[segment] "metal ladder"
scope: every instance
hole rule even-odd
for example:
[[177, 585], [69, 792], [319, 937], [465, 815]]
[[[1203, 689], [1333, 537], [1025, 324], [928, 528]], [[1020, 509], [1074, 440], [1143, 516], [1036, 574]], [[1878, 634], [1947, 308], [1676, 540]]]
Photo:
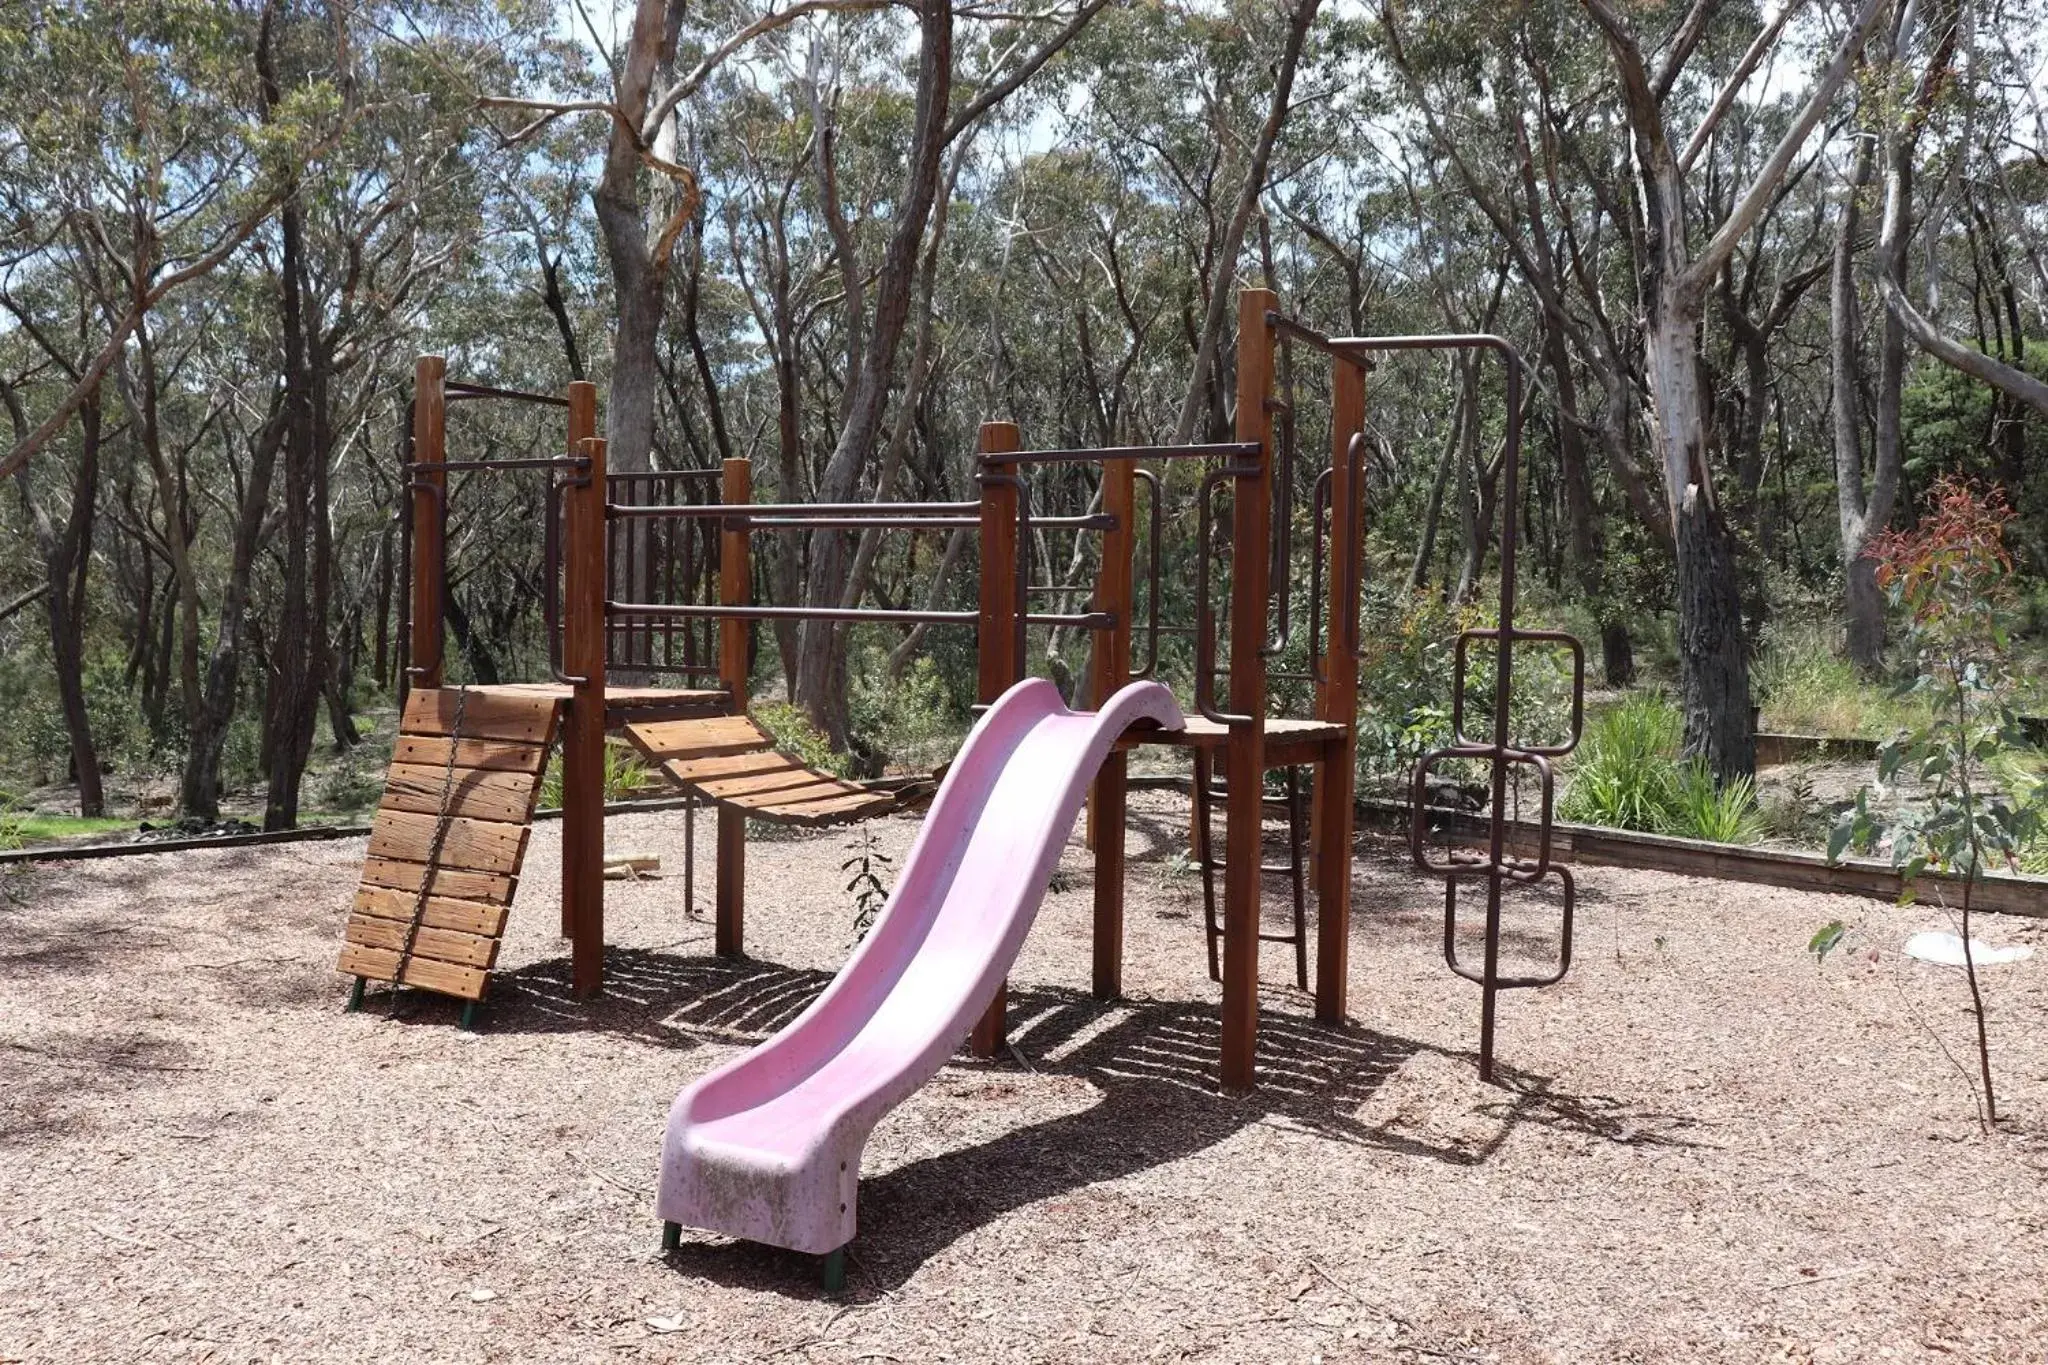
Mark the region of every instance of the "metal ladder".
[[[1216, 856], [1212, 823], [1214, 805], [1227, 797], [1227, 789], [1215, 783], [1212, 759], [1200, 749], [1194, 752], [1192, 860], [1202, 875], [1209, 976], [1214, 981], [1221, 982], [1220, 943], [1224, 933], [1219, 920], [1216, 874], [1224, 868], [1224, 860]], [[1291, 943], [1294, 947], [1297, 987], [1309, 990], [1303, 842], [1303, 794], [1299, 766], [1287, 766], [1285, 772], [1288, 837], [1288, 860], [1281, 864], [1260, 863], [1261, 875], [1287, 876], [1290, 885], [1293, 917], [1293, 933], [1258, 933], [1261, 942]]]

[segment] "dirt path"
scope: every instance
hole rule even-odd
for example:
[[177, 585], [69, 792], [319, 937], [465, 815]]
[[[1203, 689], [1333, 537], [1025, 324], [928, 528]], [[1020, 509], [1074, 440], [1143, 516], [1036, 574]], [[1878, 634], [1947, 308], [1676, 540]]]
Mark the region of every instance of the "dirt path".
[[[808, 1259], [699, 1237], [663, 1261], [650, 1196], [665, 1110], [680, 1084], [794, 1016], [850, 946], [842, 834], [751, 847], [749, 960], [709, 958], [709, 925], [684, 918], [679, 878], [611, 887], [611, 990], [594, 1006], [569, 1002], [555, 891], [558, 826], [539, 827], [485, 1033], [463, 1036], [440, 1000], [345, 1017], [331, 963], [361, 841], [74, 863], [8, 879], [0, 922], [0, 1361], [1501, 1361], [2038, 1360], [2048, 1335], [2047, 956], [1988, 974], [2010, 1135], [1979, 1136], [1964, 1082], [1937, 1045], [1967, 1046], [1958, 979], [1899, 956], [1906, 933], [1946, 924], [1939, 911], [1614, 870], [1586, 871], [1575, 971], [1563, 987], [1509, 998], [1502, 1015], [1503, 1088], [1480, 1086], [1470, 1058], [1477, 996], [1439, 962], [1436, 898], [1383, 844], [1360, 849], [1350, 1029], [1315, 1028], [1284, 949], [1267, 948], [1262, 1090], [1240, 1101], [1214, 1093], [1216, 992], [1204, 974], [1197, 882], [1167, 858], [1186, 816], [1156, 796], [1134, 830], [1127, 1002], [1107, 1008], [1087, 998], [1088, 857], [1076, 847], [1015, 972], [1012, 1016], [1019, 1060], [956, 1064], [882, 1125], [870, 1147], [849, 1294], [823, 1298]], [[679, 816], [615, 820], [611, 843], [682, 865]], [[1836, 916], [1853, 925], [1848, 945], [1817, 971], [1805, 940]], [[2048, 942], [2033, 924], [1990, 919], [2001, 941]], [[914, 826], [878, 824], [879, 846], [900, 859]]]

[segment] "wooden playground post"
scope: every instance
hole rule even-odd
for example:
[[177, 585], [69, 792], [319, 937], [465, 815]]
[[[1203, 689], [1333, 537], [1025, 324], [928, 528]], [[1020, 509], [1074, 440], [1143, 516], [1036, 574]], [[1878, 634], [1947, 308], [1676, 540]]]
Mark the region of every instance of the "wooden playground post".
[[444, 529], [445, 470], [446, 360], [440, 355], [421, 355], [415, 362], [411, 483], [412, 563], [409, 663], [421, 671], [404, 679], [405, 686], [439, 687], [443, 679], [442, 643], [443, 639]]
[[[1136, 462], [1130, 459], [1104, 460], [1101, 478], [1101, 510], [1117, 520], [1102, 536], [1093, 610], [1113, 615], [1115, 623], [1094, 633], [1091, 704], [1099, 710], [1130, 678], [1132, 639], [1134, 525]], [[1112, 752], [1098, 771], [1089, 808], [1094, 856], [1093, 994], [1100, 1000], [1120, 998], [1124, 932], [1124, 898], [1128, 761], [1124, 752]]]
[[1231, 711], [1247, 720], [1230, 726], [1224, 754], [1227, 786], [1221, 1081], [1227, 1090], [1247, 1090], [1254, 1084], [1257, 1029], [1266, 684], [1265, 658], [1272, 505], [1272, 414], [1270, 403], [1274, 373], [1275, 335], [1266, 315], [1277, 307], [1277, 296], [1267, 289], [1246, 289], [1239, 294], [1235, 437], [1241, 443], [1257, 443], [1256, 473], [1233, 480], [1229, 665]]
[[1317, 911], [1316, 1016], [1323, 1023], [1340, 1023], [1346, 1016], [1354, 802], [1357, 705], [1359, 685], [1358, 615], [1364, 568], [1362, 501], [1365, 495], [1363, 469], [1354, 465], [1350, 442], [1364, 427], [1366, 365], [1341, 356], [1332, 363], [1330, 534], [1326, 576], [1328, 637], [1323, 676], [1317, 683], [1315, 718], [1341, 726], [1342, 737], [1330, 745], [1317, 765], [1311, 833], [1312, 865]]
[[[717, 810], [715, 921], [715, 953], [735, 958], [743, 953], [745, 884], [746, 812], [722, 801]], [[749, 622], [727, 615], [719, 619], [719, 668], [721, 680], [729, 692], [732, 715], [746, 714], [749, 684]], [[724, 606], [746, 606], [750, 596], [749, 530], [744, 526], [721, 528], [719, 555], [719, 603]], [[751, 504], [751, 462], [736, 458], [722, 461], [721, 501], [727, 505]]]
[[[572, 991], [581, 998], [601, 988], [604, 962], [604, 890], [603, 886], [605, 697], [606, 442], [587, 436], [578, 451], [589, 459], [589, 468], [565, 487], [563, 497], [563, 670], [576, 680], [562, 733], [564, 914], [572, 944]], [[594, 414], [595, 388], [580, 383], [586, 401]], [[572, 425], [578, 397], [572, 388]]]
[[[1013, 463], [984, 463], [980, 495], [980, 583], [978, 607], [978, 694], [981, 704], [992, 704], [1022, 676], [1023, 660], [1016, 655], [1017, 617], [1023, 609], [1016, 586], [1017, 526], [1020, 492], [1014, 484], [989, 480], [1016, 477], [1018, 466]], [[994, 998], [972, 1031], [970, 1046], [973, 1056], [992, 1057], [1006, 1040], [1007, 982], [998, 985]], [[984, 422], [979, 431], [979, 451], [986, 456], [1021, 450], [1020, 428], [1010, 422]]]
[[[571, 813], [587, 800], [602, 806], [602, 732], [598, 735], [597, 786], [594, 796], [586, 796], [582, 786], [591, 767], [588, 754], [572, 767], [566, 759], [572, 742], [588, 745], [589, 741], [575, 726], [574, 717], [587, 689], [578, 684], [572, 691], [568, 721], [563, 733], [563, 784], [564, 830], [562, 850], [561, 935], [573, 939], [577, 933], [580, 906], [592, 897], [602, 898], [602, 811], [595, 840], [595, 862], [590, 859], [584, 840], [590, 837], [580, 828], [586, 818]], [[569, 575], [587, 575], [588, 564], [578, 562], [571, 547], [590, 537], [590, 512], [584, 507], [577, 525], [557, 527], [564, 549], [563, 671], [571, 676], [590, 677], [589, 658], [578, 659], [569, 653], [570, 603], [580, 610], [587, 608], [591, 586], [578, 578], [572, 586]], [[586, 455], [585, 443], [595, 437], [596, 386], [584, 380], [569, 385], [566, 453], [572, 456]], [[602, 710], [605, 682], [602, 676], [607, 631], [600, 625], [596, 653], [598, 673], [594, 703]], [[568, 523], [571, 503], [580, 490], [566, 487], [559, 514]], [[598, 494], [596, 520], [600, 539], [606, 530], [603, 517], [604, 494]], [[602, 620], [603, 585], [601, 572], [596, 582], [597, 612]], [[601, 538], [596, 560], [601, 566], [606, 553]], [[600, 473], [591, 486], [599, 487]]]

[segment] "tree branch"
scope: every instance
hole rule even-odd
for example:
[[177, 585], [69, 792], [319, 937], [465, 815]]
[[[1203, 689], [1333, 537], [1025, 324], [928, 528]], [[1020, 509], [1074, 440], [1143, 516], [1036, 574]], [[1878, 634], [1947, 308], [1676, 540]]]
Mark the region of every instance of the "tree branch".
[[1679, 159], [1680, 175], [1686, 174], [1710, 141], [1713, 133], [1735, 101], [1743, 87], [1775, 43], [1790, 18], [1803, 7], [1804, 0], [1789, 0], [1772, 21], [1758, 34], [1737, 64], [1688, 142]]
[[1009, 96], [1082, 31], [1089, 21], [1108, 4], [1108, 0], [1088, 0], [1063, 29], [1048, 40], [1009, 74], [972, 101], [954, 117], [945, 130], [942, 143], [949, 144], [990, 109]]
[[1916, 344], [1943, 363], [1992, 387], [2048, 418], [2048, 383], [1950, 338], [1909, 303], [1893, 278], [1881, 273], [1877, 283], [1885, 304]]
[[1688, 286], [1702, 290], [1723, 265], [1772, 200], [1781, 180], [1850, 72], [1872, 29], [1887, 7], [1888, 0], [1868, 0], [1792, 124], [1744, 194], [1687, 271]]

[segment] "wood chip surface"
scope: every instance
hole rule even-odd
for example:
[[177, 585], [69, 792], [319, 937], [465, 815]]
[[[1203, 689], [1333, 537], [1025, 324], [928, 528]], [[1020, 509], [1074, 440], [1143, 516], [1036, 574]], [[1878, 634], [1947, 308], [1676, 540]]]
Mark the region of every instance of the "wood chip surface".
[[[650, 1197], [667, 1108], [681, 1085], [794, 1017], [851, 947], [853, 910], [839, 868], [860, 829], [760, 839], [749, 848], [749, 959], [713, 959], [709, 922], [685, 917], [681, 812], [615, 818], [609, 839], [663, 859], [663, 879], [607, 884], [611, 977], [601, 1001], [572, 1002], [559, 926], [559, 823], [537, 825], [480, 1035], [458, 1032], [456, 1002], [410, 994], [347, 1016], [333, 962], [365, 850], [362, 839], [53, 865], [0, 879], [0, 1362], [193, 1361], [1104, 1361], [2040, 1361], [2048, 1334], [2048, 957], [1985, 972], [2007, 1132], [1981, 1135], [1962, 1071], [1971, 1043], [1960, 975], [1902, 957], [1909, 933], [1952, 926], [1943, 911], [1607, 868], [1583, 871], [1576, 966], [1563, 986], [1503, 999], [1498, 1088], [1475, 1078], [1477, 992], [1441, 964], [1441, 888], [1413, 876], [1398, 845], [1359, 844], [1349, 1028], [1317, 1028], [1283, 945], [1264, 946], [1263, 1088], [1242, 1100], [1215, 1091], [1217, 989], [1205, 977], [1199, 881], [1172, 857], [1186, 839], [1186, 806], [1146, 793], [1133, 817], [1125, 1002], [1089, 998], [1090, 858], [1074, 843], [1012, 979], [1013, 1053], [992, 1064], [959, 1059], [879, 1127], [869, 1148], [847, 1294], [822, 1295], [815, 1260], [695, 1234], [664, 1260]], [[1510, 913], [1516, 955], [1547, 951], [1546, 904]], [[1987, 916], [1980, 937], [2048, 945], [2035, 923]], [[1817, 969], [1806, 940], [1836, 917], [1851, 925], [1845, 944]], [[709, 914], [713, 820], [699, 819], [697, 911]], [[899, 869], [915, 822], [894, 817], [870, 827]], [[1284, 929], [1285, 893], [1268, 882], [1267, 929]]]

